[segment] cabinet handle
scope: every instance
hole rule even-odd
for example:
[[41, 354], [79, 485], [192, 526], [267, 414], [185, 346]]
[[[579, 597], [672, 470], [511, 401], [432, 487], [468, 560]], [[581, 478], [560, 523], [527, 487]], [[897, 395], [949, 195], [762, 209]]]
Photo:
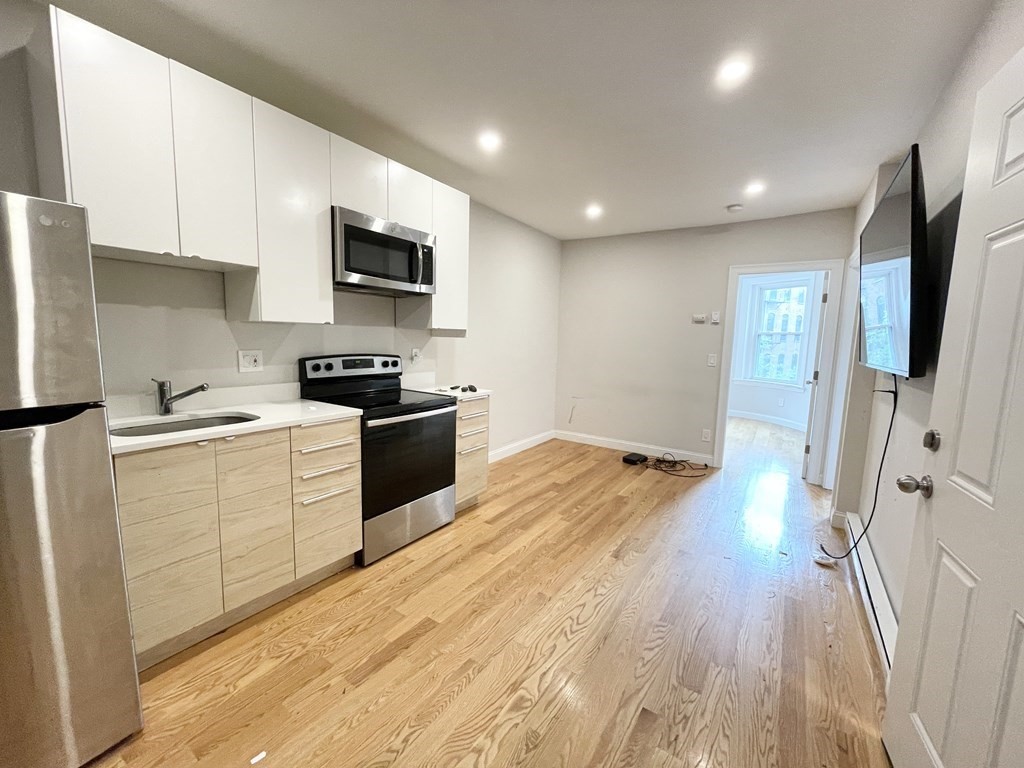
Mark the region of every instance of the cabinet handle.
[[484, 399], [488, 397], [488, 395], [479, 395], [472, 397], [465, 397], [459, 398], [459, 402], [470, 402]]
[[464, 450], [459, 452], [459, 455], [465, 455], [477, 451], [487, 448], [487, 444], [483, 444], [475, 447]]
[[487, 410], [482, 412], [475, 412], [477, 413], [463, 415], [459, 417], [461, 420], [465, 420], [482, 416], [486, 416], [488, 414]]
[[349, 440], [338, 441], [310, 447], [299, 450], [301, 454], [307, 454], [335, 448], [341, 447], [355, 443], [356, 439], [347, 439]]
[[303, 501], [300, 503], [304, 506], [319, 502], [336, 496], [348, 493], [358, 488], [358, 485], [353, 485], [344, 488], [331, 491], [311, 498]]
[[197, 440], [196, 445], [200, 447], [205, 446], [209, 444], [209, 440], [204, 440], [202, 441], [198, 441]]
[[332, 424], [340, 423], [353, 420], [354, 419], [359, 418], [359, 416], [348, 416], [342, 418], [316, 422], [299, 424], [298, 427], [301, 429]]
[[473, 430], [467, 432], [459, 434], [459, 437], [466, 437], [482, 433], [487, 431], [488, 427], [484, 427]]
[[308, 480], [334, 473], [339, 472], [352, 467], [356, 464], [350, 463], [309, 473], [301, 476], [301, 480]]
[[228, 436], [224, 438], [223, 439], [227, 442], [229, 442], [235, 440], [237, 436]]

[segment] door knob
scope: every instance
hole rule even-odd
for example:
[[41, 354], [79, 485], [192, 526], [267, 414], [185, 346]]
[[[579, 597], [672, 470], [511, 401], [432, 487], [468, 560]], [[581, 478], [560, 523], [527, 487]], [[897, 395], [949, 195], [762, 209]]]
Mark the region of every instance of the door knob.
[[911, 494], [919, 491], [924, 498], [931, 498], [933, 490], [933, 483], [932, 478], [928, 475], [922, 476], [920, 480], [910, 475], [904, 475], [899, 477], [896, 481], [897, 486], [902, 493]]

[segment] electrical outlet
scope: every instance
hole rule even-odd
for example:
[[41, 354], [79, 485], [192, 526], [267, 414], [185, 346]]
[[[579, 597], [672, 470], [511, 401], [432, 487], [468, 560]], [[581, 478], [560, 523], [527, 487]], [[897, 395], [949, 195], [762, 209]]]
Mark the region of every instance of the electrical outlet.
[[711, 442], [711, 429], [706, 428], [702, 429], [701, 436], [701, 440], [704, 442]]
[[262, 350], [238, 350], [238, 369], [240, 373], [247, 373], [263, 371], [263, 355]]
[[420, 348], [412, 348], [411, 353], [411, 359], [413, 363], [419, 362], [422, 356], [422, 352]]
[[692, 324], [705, 324], [707, 321], [707, 315], [703, 313], [694, 313], [692, 316]]
[[707, 367], [717, 367], [717, 354], [713, 353], [709, 353], [707, 356]]
[[783, 407], [785, 406], [785, 402], [784, 398], [780, 397], [777, 402], [778, 402], [778, 407]]

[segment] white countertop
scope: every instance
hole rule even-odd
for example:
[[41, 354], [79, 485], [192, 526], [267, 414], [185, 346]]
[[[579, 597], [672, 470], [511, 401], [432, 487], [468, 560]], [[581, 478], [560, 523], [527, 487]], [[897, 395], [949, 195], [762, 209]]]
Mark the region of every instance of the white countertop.
[[465, 392], [461, 391], [461, 387], [454, 390], [447, 386], [426, 389], [416, 388], [417, 391], [421, 391], [428, 392], [432, 394], [444, 394], [455, 397], [459, 400], [463, 400], [492, 394], [492, 390], [486, 389], [478, 388], [476, 392], [468, 391]]
[[236, 435], [246, 434], [291, 426], [361, 416], [362, 410], [307, 400], [297, 399], [277, 402], [261, 402], [210, 409], [185, 409], [168, 416], [151, 415], [112, 419], [109, 424], [111, 429], [156, 422], [160, 420], [179, 420], [192, 416], [247, 414], [258, 416], [256, 420], [228, 425], [137, 437], [110, 437], [111, 451], [115, 455]]

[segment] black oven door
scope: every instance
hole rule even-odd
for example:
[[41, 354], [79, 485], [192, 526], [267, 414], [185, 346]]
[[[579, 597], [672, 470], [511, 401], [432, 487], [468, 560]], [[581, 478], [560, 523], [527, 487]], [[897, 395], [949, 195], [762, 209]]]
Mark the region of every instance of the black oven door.
[[453, 485], [455, 480], [456, 405], [443, 408], [391, 417], [365, 420], [362, 433], [362, 503], [364, 520], [368, 520]]

